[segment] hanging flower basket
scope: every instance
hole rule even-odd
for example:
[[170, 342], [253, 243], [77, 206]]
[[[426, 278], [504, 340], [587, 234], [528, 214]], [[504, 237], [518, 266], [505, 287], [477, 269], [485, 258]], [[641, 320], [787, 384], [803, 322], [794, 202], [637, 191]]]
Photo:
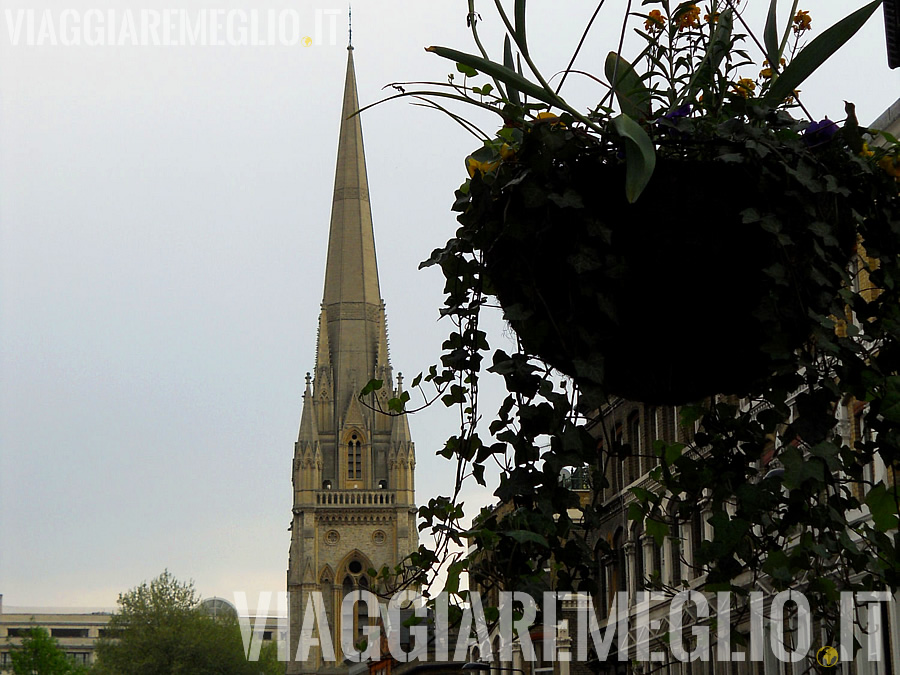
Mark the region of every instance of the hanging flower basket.
[[629, 203], [624, 190], [626, 167], [615, 142], [607, 144], [560, 121], [538, 123], [523, 133], [521, 144], [489, 173], [475, 171], [466, 198], [457, 203], [463, 227], [458, 234], [484, 253], [485, 288], [496, 296], [525, 349], [579, 381], [628, 398], [650, 402], [682, 403], [718, 392], [742, 393], [774, 370], [790, 363], [792, 352], [809, 337], [815, 317], [832, 313], [857, 238], [852, 216], [853, 198], [835, 185], [825, 158], [843, 160], [839, 149], [808, 150], [800, 133], [792, 147], [780, 141], [778, 161], [766, 161], [773, 151], [762, 145], [748, 152], [740, 137], [748, 131], [742, 123], [703, 143], [690, 138], [689, 121], [671, 123], [668, 144], [639, 200]]
[[[844, 313], [841, 291], [851, 282], [847, 267], [861, 238], [868, 245], [881, 236], [896, 236], [898, 140], [883, 134], [883, 147], [871, 149], [849, 103], [842, 123], [813, 121], [799, 103], [796, 88], [858, 30], [881, 3], [874, 0], [806, 43], [812, 19], [795, 5], [788, 22], [779, 30], [773, 1], [762, 41], [752, 38], [762, 53], [757, 77], [746, 77], [751, 62], [736, 27], [744, 24], [733, 2], [711, 2], [705, 17], [694, 3], [649, 2], [662, 8], [626, 16], [637, 21], [646, 46], [632, 63], [611, 51], [599, 74], [565, 70], [558, 86], [552, 88], [529, 57], [523, 2], [516, 2], [514, 20], [496, 5], [508, 31], [502, 64], [490, 60], [477, 35], [478, 14], [471, 10], [469, 20], [481, 56], [433, 46], [428, 50], [454, 61], [465, 78], [461, 84], [451, 76], [445, 90], [401, 91], [445, 112], [445, 98], [499, 113], [504, 125], [492, 138], [459, 115], [450, 115], [484, 141], [466, 160], [470, 178], [459, 188], [454, 206], [461, 226], [455, 237], [426, 264], [440, 264], [448, 280], [446, 313], [465, 317], [477, 312], [485, 295], [496, 297], [523, 350], [573, 378], [582, 389], [653, 403], [681, 404], [718, 393], [746, 394], [773, 374], [796, 372], [796, 349], [827, 339], [820, 329]], [[558, 95], [571, 71], [609, 87], [595, 108], [584, 114]], [[469, 84], [477, 76], [488, 76], [488, 83]], [[523, 76], [523, 61], [536, 80]]]

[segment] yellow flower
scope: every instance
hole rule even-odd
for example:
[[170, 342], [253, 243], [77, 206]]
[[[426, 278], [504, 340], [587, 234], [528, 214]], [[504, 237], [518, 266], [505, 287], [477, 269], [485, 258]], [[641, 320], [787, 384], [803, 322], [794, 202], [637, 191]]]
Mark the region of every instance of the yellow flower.
[[869, 149], [868, 144], [864, 142], [861, 150], [859, 156], [866, 158], [874, 156], [874, 152]]
[[900, 157], [893, 157], [889, 155], [884, 155], [878, 162], [879, 167], [891, 176], [900, 181]]
[[565, 128], [565, 124], [562, 123], [559, 118], [556, 114], [544, 111], [537, 114], [536, 117], [536, 122], [540, 123], [545, 122], [549, 123], [554, 126], [559, 126]]
[[510, 146], [506, 143], [503, 143], [499, 150], [499, 154], [503, 160], [507, 160], [515, 156], [515, 149]]
[[655, 33], [661, 31], [664, 26], [665, 18], [659, 10], [652, 10], [645, 21], [644, 26], [647, 31], [651, 33]]
[[476, 171], [485, 174], [492, 172], [499, 166], [499, 161], [487, 162], [489, 161], [482, 162], [477, 160], [470, 156], [466, 160], [467, 169], [470, 177], [474, 179]]
[[752, 79], [746, 78], [742, 78], [737, 82], [733, 86], [732, 92], [745, 98], [749, 97], [756, 87], [756, 83]]
[[708, 23], [717, 23], [719, 19], [720, 12], [713, 12], [712, 14], [708, 14], [704, 15], [704, 21]]
[[[774, 72], [766, 58], [763, 62], [763, 68], [760, 72], [760, 77], [767, 79], [772, 79]], [[786, 60], [783, 58], [780, 59], [780, 64], [783, 68], [786, 64]]]
[[793, 105], [799, 97], [800, 93], [800, 89], [796, 89], [792, 91], [792, 95], [785, 98], [783, 103], [786, 105]]
[[810, 29], [811, 27], [811, 18], [808, 11], [799, 10], [792, 20], [794, 33], [798, 35]]
[[688, 28], [698, 26], [699, 22], [700, 10], [698, 6], [691, 4], [677, 17], [677, 26], [679, 30], [684, 30]]

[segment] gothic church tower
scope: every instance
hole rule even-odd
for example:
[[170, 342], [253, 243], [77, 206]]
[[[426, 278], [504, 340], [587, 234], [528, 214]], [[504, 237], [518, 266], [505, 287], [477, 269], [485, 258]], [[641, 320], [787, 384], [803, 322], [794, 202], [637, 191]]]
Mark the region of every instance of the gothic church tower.
[[[402, 377], [395, 384], [389, 359], [385, 307], [380, 294], [360, 116], [349, 117], [359, 109], [352, 46], [349, 46], [334, 187], [322, 309], [319, 317], [315, 375], [307, 375], [299, 432], [293, 459], [293, 518], [287, 584], [290, 595], [290, 658], [287, 673], [313, 673], [338, 667], [343, 660], [340, 643], [340, 606], [345, 593], [371, 584], [365, 573], [369, 568], [393, 567], [418, 546], [414, 499], [415, 454], [406, 417], [375, 413], [373, 406], [387, 411], [387, 399], [401, 394]], [[305, 663], [295, 661], [304, 613], [311, 591], [322, 591], [338, 663], [324, 663], [320, 651], [314, 647]], [[372, 377], [385, 381], [382, 391], [366, 397], [365, 406], [357, 399], [360, 391]]]

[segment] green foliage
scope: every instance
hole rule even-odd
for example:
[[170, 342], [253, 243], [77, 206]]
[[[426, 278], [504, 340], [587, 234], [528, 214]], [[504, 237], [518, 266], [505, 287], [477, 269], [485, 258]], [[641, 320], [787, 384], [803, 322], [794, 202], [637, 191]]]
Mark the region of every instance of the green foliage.
[[268, 649], [263, 651], [259, 662], [250, 662], [246, 659], [237, 618], [232, 616], [214, 617], [198, 609], [199, 599], [192, 583], [179, 582], [167, 570], [159, 576], [120, 595], [118, 601], [119, 609], [110, 619], [108, 627], [114, 637], [101, 640], [98, 645], [96, 671], [101, 675], [166, 675], [180, 673], [202, 674], [257, 675], [262, 671], [268, 674], [283, 673], [283, 667]]
[[[410, 559], [425, 582], [428, 567], [447, 558], [444, 545], [469, 543], [476, 557], [450, 556], [447, 590], [456, 594], [463, 572], [484, 589], [598, 591], [598, 564], [612, 551], [604, 523], [623, 511], [660, 545], [706, 509], [713, 536], [697, 550], [707, 589], [728, 589], [738, 580], [767, 578], [777, 589], [802, 588], [818, 618], [833, 630], [838, 591], [899, 588], [897, 467], [900, 460], [900, 149], [894, 138], [860, 126], [849, 103], [842, 122], [804, 120], [794, 89], [854, 34], [879, 3], [870, 3], [807, 44], [808, 17], [800, 11], [781, 27], [773, 0], [761, 42], [752, 36], [731, 3], [711, 2], [705, 18], [695, 4], [651, 0], [636, 29], [647, 46], [629, 61], [616, 51], [587, 76], [609, 88], [588, 114], [574, 109], [544, 81], [526, 50], [524, 2], [516, 3], [515, 26], [497, 5], [507, 29], [502, 65], [491, 60], [479, 42], [481, 57], [439, 47], [429, 51], [494, 77], [496, 88], [476, 91], [451, 81], [452, 98], [497, 112], [504, 126], [465, 159], [469, 177], [454, 195], [460, 229], [422, 265], [439, 267], [445, 278], [444, 315], [454, 323], [440, 362], [424, 380], [440, 387], [444, 405], [459, 407], [462, 424], [439, 454], [458, 462], [454, 493], [433, 499], [419, 510], [423, 525], [439, 536], [435, 549], [423, 545]], [[636, 451], [616, 436], [607, 416], [619, 397], [681, 406], [682, 442], [654, 442], [652, 458], [658, 462], [642, 487], [610, 499], [607, 475]], [[466, 531], [459, 496], [466, 477], [482, 482], [487, 461], [499, 462], [498, 508], [485, 510]], [[478, 324], [482, 307], [497, 302], [517, 335], [518, 351], [492, 351]], [[485, 358], [509, 393], [489, 423], [489, 438], [479, 426], [479, 385]], [[837, 412], [856, 402], [867, 405], [868, 436], [848, 444], [837, 425]], [[589, 473], [592, 490], [576, 490], [559, 479], [563, 470]], [[877, 457], [887, 471], [876, 483], [862, 468]], [[531, 71], [527, 77], [512, 65], [522, 60]], [[880, 135], [885, 144], [870, 149], [866, 142]], [[407, 93], [427, 98], [433, 90]]]
[[12, 671], [13, 675], [81, 675], [87, 673], [87, 669], [72, 663], [46, 629], [42, 627], [34, 626], [20, 644], [11, 648], [10, 653]]

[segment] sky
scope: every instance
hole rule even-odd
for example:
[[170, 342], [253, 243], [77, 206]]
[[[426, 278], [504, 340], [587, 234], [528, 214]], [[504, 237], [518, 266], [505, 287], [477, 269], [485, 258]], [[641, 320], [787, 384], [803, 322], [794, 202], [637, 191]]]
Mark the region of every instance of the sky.
[[[346, 5], [325, 0], [52, 2], [0, 0], [0, 587], [4, 607], [114, 607], [118, 595], [167, 569], [208, 597], [276, 591], [285, 589], [291, 506], [290, 470], [306, 372], [314, 367], [316, 327], [321, 297], [346, 53]], [[443, 285], [440, 271], [416, 267], [454, 233], [453, 191], [465, 178], [464, 159], [479, 143], [447, 118], [400, 100], [374, 107], [362, 116], [382, 294], [387, 305], [392, 364], [409, 378], [437, 361], [449, 325], [437, 320]], [[472, 52], [464, 0], [357, 2], [352, 6], [354, 56], [361, 104], [376, 102], [389, 82], [444, 79], [455, 67], [422, 49], [433, 43]], [[26, 14], [16, 40], [19, 10], [49, 11], [57, 25], [67, 7], [85, 22], [87, 10], [109, 11], [175, 9], [195, 17], [201, 9], [273, 12], [284, 19], [285, 39], [274, 45], [62, 45], [29, 45]], [[887, 70], [880, 10], [851, 42], [800, 88], [813, 117], [843, 118], [843, 100], [855, 101], [860, 122], [872, 121], [900, 96], [900, 70]], [[531, 1], [528, 18], [533, 58], [549, 75], [563, 69], [595, 5], [578, 0]], [[433, 406], [409, 420], [417, 450], [417, 501], [452, 490], [450, 464], [435, 455], [455, 429], [456, 411]], [[597, 72], [615, 43], [624, 1], [606, 6], [575, 67]], [[819, 0], [804, 4], [819, 32], [859, 3]], [[572, 77], [562, 95], [583, 109], [603, 96], [596, 83]], [[492, 3], [479, 3], [484, 41], [498, 56], [503, 37]], [[767, 2], [748, 0], [747, 19], [760, 33]], [[467, 489], [468, 513], [490, 500], [489, 490]], [[499, 317], [493, 316], [493, 347], [509, 346]], [[484, 411], [499, 402], [499, 387], [487, 387]]]

